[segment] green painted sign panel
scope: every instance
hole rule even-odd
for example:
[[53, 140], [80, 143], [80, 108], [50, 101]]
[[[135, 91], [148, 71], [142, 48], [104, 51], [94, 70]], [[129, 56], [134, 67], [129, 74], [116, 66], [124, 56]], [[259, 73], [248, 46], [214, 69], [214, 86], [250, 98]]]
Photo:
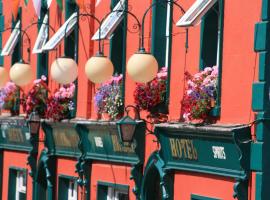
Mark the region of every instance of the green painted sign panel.
[[119, 139], [117, 128], [115, 123], [110, 124], [106, 123], [101, 125], [93, 124], [86, 125], [81, 124], [77, 126], [83, 133], [82, 137], [86, 138], [81, 140], [87, 141], [86, 148], [86, 157], [90, 159], [108, 161], [126, 163], [136, 163], [143, 162], [144, 158], [145, 134], [144, 123], [139, 124], [135, 134], [134, 139], [135, 139], [133, 143], [129, 145], [122, 145]]
[[236, 127], [232, 128], [218, 127], [199, 128], [194, 127], [178, 128], [168, 126], [167, 128], [159, 127], [156, 130], [161, 146], [160, 156], [164, 159], [167, 168], [206, 173], [221, 175], [237, 178], [245, 179], [249, 169], [250, 145], [250, 127]]
[[56, 155], [71, 156], [73, 157], [76, 156], [80, 155], [80, 152], [78, 146], [80, 139], [78, 134], [75, 128], [75, 125], [70, 123], [59, 123], [43, 122], [42, 125], [46, 135], [46, 145], [50, 153], [52, 153]]
[[120, 143], [117, 129], [115, 121], [111, 123], [101, 122], [97, 122], [81, 121], [77, 122], [75, 121], [71, 123], [59, 123], [43, 122], [42, 127], [45, 132], [46, 136], [46, 145], [48, 149], [50, 154], [60, 155], [65, 156], [73, 156], [85, 155], [87, 159], [107, 161], [116, 162], [136, 164], [144, 161], [145, 135], [145, 125], [143, 122], [139, 124], [134, 137], [135, 138], [134, 142], [130, 145], [123, 145]]
[[30, 142], [30, 134], [29, 129], [25, 120], [19, 119], [17, 120], [0, 120], [1, 127], [0, 138], [0, 147], [5, 149], [20, 150], [30, 150], [31, 147]]
[[53, 135], [55, 147], [56, 152], [66, 152], [68, 151], [75, 154], [78, 153], [79, 153], [78, 145], [79, 141], [79, 137], [77, 131], [72, 127], [53, 127]]

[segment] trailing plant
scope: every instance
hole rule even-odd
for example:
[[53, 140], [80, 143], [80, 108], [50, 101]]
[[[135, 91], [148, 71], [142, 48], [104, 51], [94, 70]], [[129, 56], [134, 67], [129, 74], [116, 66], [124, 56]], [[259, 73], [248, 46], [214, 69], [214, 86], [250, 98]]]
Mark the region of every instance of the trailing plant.
[[123, 111], [122, 88], [122, 81], [123, 75], [118, 75], [120, 76], [113, 76], [108, 82], [104, 83], [98, 88], [94, 98], [95, 105], [95, 109], [98, 114], [102, 114], [104, 113], [108, 114], [111, 119], [115, 119], [121, 115]]
[[202, 71], [198, 73], [193, 76], [189, 73], [185, 73], [187, 84], [186, 89], [185, 87], [184, 97], [182, 101], [182, 110], [183, 116], [184, 121], [189, 122], [193, 120], [200, 120], [205, 121], [209, 118], [209, 114], [211, 110], [215, 105], [217, 92], [217, 87], [218, 69], [215, 65], [214, 67], [207, 67]]

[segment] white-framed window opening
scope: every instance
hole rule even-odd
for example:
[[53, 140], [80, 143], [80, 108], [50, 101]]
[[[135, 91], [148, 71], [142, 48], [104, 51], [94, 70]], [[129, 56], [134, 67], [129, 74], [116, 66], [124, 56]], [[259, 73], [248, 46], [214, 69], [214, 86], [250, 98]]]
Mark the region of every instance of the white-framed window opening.
[[42, 49], [46, 43], [48, 36], [48, 15], [47, 13], [44, 17], [40, 30], [38, 34], [38, 37], [37, 38], [32, 52], [35, 53], [42, 53], [43, 49]]
[[71, 180], [69, 181], [68, 196], [68, 200], [75, 200], [79, 199], [77, 197], [77, 184], [76, 180]]
[[129, 200], [128, 192], [129, 191], [125, 190], [116, 189], [112, 187], [108, 187], [107, 200]]
[[[103, 22], [101, 25], [101, 28], [97, 30], [97, 32], [93, 35], [92, 40], [99, 40], [99, 31], [100, 33], [100, 39], [108, 39], [114, 31], [118, 26], [123, 19], [124, 17], [124, 12], [120, 10], [125, 10], [125, 4], [126, 0], [120, 0], [117, 5], [113, 8], [113, 12], [111, 12]], [[119, 10], [119, 12], [116, 11]]]
[[17, 171], [16, 182], [16, 189], [15, 200], [22, 200], [26, 199], [26, 172], [22, 171]]
[[55, 49], [58, 44], [66, 37], [72, 32], [75, 27], [75, 26], [77, 23], [77, 12], [74, 12], [58, 30], [44, 46], [43, 45], [42, 51], [49, 51]]
[[12, 54], [16, 45], [17, 44], [19, 40], [21, 30], [20, 32], [20, 28], [21, 22], [19, 19], [15, 26], [12, 32], [5, 45], [3, 49], [2, 48], [1, 56], [7, 56]]
[[186, 12], [180, 19], [177, 23], [176, 25], [178, 26], [185, 27], [193, 26], [197, 24], [208, 10], [218, 1], [216, 0], [196, 0], [195, 2]]

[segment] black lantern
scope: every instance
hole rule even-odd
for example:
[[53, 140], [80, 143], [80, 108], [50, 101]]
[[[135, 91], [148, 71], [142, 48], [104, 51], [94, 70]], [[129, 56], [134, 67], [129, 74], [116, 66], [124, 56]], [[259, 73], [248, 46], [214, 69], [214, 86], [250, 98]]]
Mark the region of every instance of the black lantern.
[[[131, 144], [133, 140], [134, 135], [136, 131], [137, 125], [139, 124], [138, 120], [140, 120], [139, 113], [136, 107], [130, 105], [125, 108], [125, 111], [127, 115], [125, 116], [116, 123], [117, 125], [119, 137], [122, 144], [126, 143]], [[128, 107], [129, 108], [133, 108], [135, 112], [136, 110], [136, 115], [135, 119], [131, 118], [129, 115]]]
[[40, 127], [40, 118], [37, 112], [35, 112], [35, 111], [31, 113], [29, 117], [28, 123], [30, 132], [32, 134], [38, 134]]

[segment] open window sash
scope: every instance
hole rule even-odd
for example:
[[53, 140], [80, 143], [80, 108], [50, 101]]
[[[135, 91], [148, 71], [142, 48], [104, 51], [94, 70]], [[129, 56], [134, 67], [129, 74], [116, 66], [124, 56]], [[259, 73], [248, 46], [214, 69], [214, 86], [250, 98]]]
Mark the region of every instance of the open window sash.
[[15, 47], [19, 40], [21, 30], [20, 32], [20, 25], [21, 23], [19, 19], [17, 23], [16, 23], [15, 27], [12, 32], [3, 49], [1, 53], [1, 56], [5, 56], [10, 55], [13, 53]]
[[47, 37], [48, 39], [48, 15], [47, 13], [44, 17], [39, 33], [32, 52], [35, 53], [42, 53], [43, 50], [42, 49], [46, 43]]
[[99, 31], [101, 31], [100, 34], [100, 39], [105, 39], [109, 37], [114, 31], [118, 26], [123, 19], [124, 18], [125, 2], [127, 0], [120, 0], [117, 5], [113, 8], [113, 10], [106, 18], [103, 22], [100, 29], [97, 30], [97, 31], [92, 38], [92, 40], [99, 40]]
[[197, 24], [197, 22], [201, 20], [201, 19], [206, 13], [217, 1], [218, 0], [196, 0], [196, 1], [187, 11], [180, 19], [177, 23], [176, 26], [184, 27], [193, 26]]
[[69, 35], [75, 27], [75, 26], [77, 23], [77, 12], [74, 12], [69, 18], [51, 38], [47, 43], [43, 46], [42, 51], [49, 51], [55, 49], [56, 47], [61, 41], [64, 37]]

